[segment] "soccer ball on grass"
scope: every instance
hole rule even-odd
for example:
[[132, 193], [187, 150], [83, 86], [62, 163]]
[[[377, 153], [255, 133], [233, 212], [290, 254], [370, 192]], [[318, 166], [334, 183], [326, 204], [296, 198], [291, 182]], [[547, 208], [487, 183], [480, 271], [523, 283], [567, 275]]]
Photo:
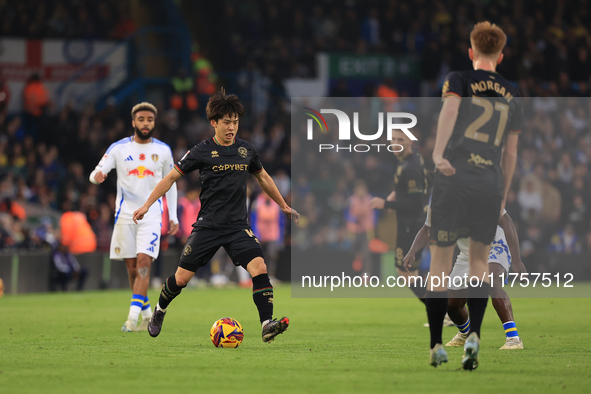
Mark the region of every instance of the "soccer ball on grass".
[[210, 337], [214, 346], [224, 348], [235, 348], [239, 346], [243, 340], [244, 334], [243, 328], [239, 322], [232, 318], [227, 317], [218, 320], [214, 323], [210, 331]]

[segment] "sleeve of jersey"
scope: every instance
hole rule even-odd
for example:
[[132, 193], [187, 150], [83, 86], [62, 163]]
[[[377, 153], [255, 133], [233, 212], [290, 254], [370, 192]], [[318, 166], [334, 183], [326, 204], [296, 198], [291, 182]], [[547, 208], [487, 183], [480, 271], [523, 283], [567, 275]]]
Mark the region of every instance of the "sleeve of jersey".
[[200, 168], [201, 164], [201, 159], [199, 151], [197, 146], [195, 146], [186, 153], [177, 163], [174, 167], [175, 170], [179, 172], [183, 176], [195, 170]]
[[442, 98], [453, 96], [460, 98], [462, 97], [462, 81], [460, 76], [457, 72], [452, 72], [447, 75], [444, 83], [442, 89]]
[[257, 174], [263, 170], [263, 167], [260, 161], [259, 157], [258, 152], [254, 146], [252, 146], [253, 152], [253, 154], [251, 162], [248, 169], [249, 173], [253, 174]]
[[523, 107], [521, 97], [514, 97], [517, 103], [517, 107], [513, 116], [511, 117], [509, 126], [508, 128], [509, 134], [520, 134], [523, 124]]
[[116, 164], [115, 156], [116, 148], [116, 144], [112, 144], [108, 149], [96, 167], [91, 173], [89, 177], [90, 181], [95, 184], [99, 184], [94, 179], [95, 174], [100, 171], [104, 174], [108, 174], [111, 170], [115, 168]]

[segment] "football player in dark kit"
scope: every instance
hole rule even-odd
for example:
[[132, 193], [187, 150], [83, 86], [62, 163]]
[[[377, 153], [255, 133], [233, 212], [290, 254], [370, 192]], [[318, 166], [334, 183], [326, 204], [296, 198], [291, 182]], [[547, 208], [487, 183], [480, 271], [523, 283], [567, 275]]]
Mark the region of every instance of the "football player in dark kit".
[[394, 178], [394, 192], [389, 195], [387, 200], [377, 197], [372, 198], [370, 206], [375, 209], [382, 209], [386, 208], [396, 210], [397, 226], [397, 245], [395, 253], [397, 275], [408, 277], [409, 287], [422, 302], [424, 303], [425, 287], [411, 279], [419, 275], [420, 251], [410, 269], [404, 268], [403, 259], [410, 249], [416, 233], [423, 225], [427, 203], [426, 197], [427, 189], [427, 173], [424, 168], [424, 160], [421, 154], [412, 150], [412, 142], [406, 134], [399, 130], [393, 130], [391, 143], [399, 145], [403, 148], [394, 152], [399, 161]]
[[269, 279], [260, 243], [253, 233], [247, 221], [246, 185], [249, 175], [253, 174], [262, 188], [281, 208], [291, 218], [297, 223], [300, 215], [287, 205], [269, 174], [262, 168], [257, 151], [251, 143], [236, 138], [240, 117], [244, 115], [244, 108], [236, 95], [226, 95], [223, 89], [210, 98], [206, 108], [207, 116], [215, 130], [215, 135], [190, 149], [168, 174], [155, 188], [144, 205], [133, 214], [134, 221], [141, 220], [152, 204], [156, 201], [181, 177], [195, 170], [200, 170], [201, 196], [201, 209], [183, 251], [177, 271], [165, 281], [153, 316], [148, 325], [149, 334], [154, 338], [159, 335], [168, 306], [192, 278], [198, 268], [207, 264], [220, 247], [224, 247], [235, 265], [244, 267], [252, 276], [254, 302], [258, 310], [262, 328], [262, 340], [267, 343], [287, 329], [290, 320], [285, 316], [279, 320], [273, 319], [273, 287]]
[[490, 283], [487, 260], [498, 222], [504, 209], [504, 204], [516, 164], [518, 135], [521, 129], [523, 111], [517, 89], [494, 70], [503, 58], [502, 50], [506, 43], [506, 35], [499, 27], [489, 22], [477, 23], [470, 35], [471, 45], [469, 54], [474, 70], [449, 73], [443, 86], [443, 102], [438, 122], [433, 158], [436, 168], [432, 202], [431, 252], [432, 256], [426, 299], [426, 306], [430, 329], [431, 343], [430, 365], [436, 366], [447, 361], [447, 355], [442, 345], [442, 324], [448, 304], [447, 293], [447, 284], [444, 280], [436, 281], [432, 278], [450, 274], [456, 240], [469, 237], [469, 265], [470, 277], [479, 277], [478, 286], [471, 285], [468, 289], [468, 306], [471, 324], [470, 334], [465, 342], [462, 363], [464, 370], [474, 370], [478, 365], [478, 359], [481, 325], [488, 301]]

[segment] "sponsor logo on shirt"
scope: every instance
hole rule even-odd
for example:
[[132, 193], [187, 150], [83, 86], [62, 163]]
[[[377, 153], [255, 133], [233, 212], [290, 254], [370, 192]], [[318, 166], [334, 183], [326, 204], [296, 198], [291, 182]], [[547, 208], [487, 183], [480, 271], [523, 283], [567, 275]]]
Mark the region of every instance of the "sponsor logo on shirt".
[[218, 151], [215, 151], [215, 150], [211, 152], [212, 158], [217, 157], [219, 157]]
[[216, 165], [212, 167], [212, 170], [216, 172], [221, 171], [245, 171], [249, 168], [247, 164], [225, 164], [223, 165]]
[[128, 176], [136, 176], [139, 178], [143, 178], [149, 176], [155, 177], [155, 173], [152, 171], [142, 166], [140, 166], [136, 168], [128, 171]]

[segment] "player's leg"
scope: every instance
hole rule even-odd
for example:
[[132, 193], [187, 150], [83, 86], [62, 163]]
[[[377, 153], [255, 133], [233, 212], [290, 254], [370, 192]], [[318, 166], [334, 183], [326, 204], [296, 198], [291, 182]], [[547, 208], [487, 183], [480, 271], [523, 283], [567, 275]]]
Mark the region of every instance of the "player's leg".
[[463, 368], [469, 370], [477, 369], [481, 326], [487, 305], [490, 289], [490, 281], [488, 269], [488, 259], [492, 243], [495, 238], [502, 200], [500, 196], [486, 192], [473, 190], [465, 201], [467, 216], [466, 225], [469, 235], [469, 255], [470, 277], [474, 282], [468, 282], [468, 307], [470, 314], [471, 325], [470, 334], [464, 347], [464, 356], [462, 360]]
[[[482, 322], [488, 301], [490, 290], [490, 281], [488, 269], [488, 256], [491, 248], [491, 244], [487, 244], [471, 239], [469, 245], [470, 278], [476, 277], [479, 281], [477, 286], [474, 278], [473, 285], [468, 285], [468, 308], [470, 312], [471, 320], [471, 333], [476, 333], [480, 339], [480, 331]], [[480, 282], [484, 277], [484, 283]]]
[[137, 257], [133, 257], [135, 258], [128, 258], [124, 259], [126, 266], [129, 281], [132, 292], [134, 288], [134, 284], [137, 276]]
[[133, 289], [134, 297], [142, 299], [141, 311], [142, 321], [138, 326], [138, 331], [143, 331], [147, 330], [148, 322], [152, 317], [152, 313], [147, 292], [150, 284], [150, 274], [152, 262], [159, 256], [160, 244], [161, 223], [158, 221], [142, 221], [137, 226], [136, 245], [137, 261], [136, 268], [137, 274]]
[[124, 259], [126, 266], [132, 294], [128, 317], [121, 330], [127, 332], [133, 332], [137, 331], [139, 317], [141, 310], [144, 301], [143, 296], [135, 293], [134, 288], [137, 277], [137, 257], [135, 258], [126, 258]]
[[466, 289], [456, 290], [448, 289], [448, 306], [447, 313], [458, 329], [456, 335], [444, 346], [451, 347], [456, 347], [463, 346], [468, 335], [470, 324], [469, 314], [465, 305], [467, 301], [466, 294], [467, 294]]
[[264, 342], [270, 342], [279, 334], [283, 333], [287, 328], [289, 324], [289, 320], [286, 316], [278, 320], [273, 319], [273, 289], [264, 260], [264, 255], [263, 250], [258, 240], [254, 235], [251, 229], [244, 229], [235, 231], [228, 235], [226, 242], [223, 246], [230, 257], [234, 265], [244, 267], [248, 271], [252, 278], [253, 288], [253, 300], [259, 313], [259, 317], [262, 327], [262, 337]]
[[467, 287], [465, 278], [469, 272], [469, 268], [468, 259], [461, 253], [456, 259], [455, 263], [450, 275], [448, 290], [448, 314], [458, 329], [458, 333], [444, 346], [463, 346], [468, 335], [470, 324], [469, 314], [466, 307], [467, 297]]
[[[278, 320], [273, 319], [273, 287], [270, 281], [267, 271], [267, 267], [262, 256], [257, 256], [247, 263], [246, 268], [252, 277], [253, 287], [253, 300], [258, 310], [262, 329], [262, 338], [264, 342], [268, 342], [273, 341], [276, 336], [283, 333], [288, 327], [290, 321], [286, 316]], [[248, 254], [254, 255], [258, 253], [257, 249], [250, 249], [236, 256], [238, 262]]]
[[502, 280], [508, 276], [505, 269], [501, 264], [489, 262], [489, 270], [493, 277], [493, 284], [490, 290], [491, 301], [503, 325], [506, 337], [505, 344], [499, 349], [504, 350], [523, 349], [523, 343], [519, 336], [514, 319], [511, 301], [508, 295], [504, 290], [502, 286]]
[[148, 331], [151, 337], [155, 337], [159, 335], [167, 309], [172, 300], [177, 297], [192, 278], [199, 267], [206, 265], [220, 247], [220, 240], [223, 239], [224, 234], [210, 229], [197, 229], [196, 227], [188, 238], [183, 250], [179, 265], [174, 275], [172, 275], [165, 280], [153, 315], [148, 324]]
[[436, 367], [443, 362], [447, 362], [447, 355], [442, 345], [443, 320], [447, 312], [448, 297], [447, 299], [447, 283], [443, 280], [442, 276], [447, 276], [451, 272], [453, 256], [455, 245], [443, 246], [431, 245], [431, 253], [432, 257], [425, 302], [426, 306], [430, 333], [430, 347], [431, 351], [430, 364]]
[[[468, 285], [468, 307], [470, 314], [470, 333], [464, 345], [464, 354], [462, 360], [463, 369], [472, 370], [477, 369], [479, 362], [478, 358], [480, 339], [480, 331], [484, 315], [486, 310], [490, 289], [490, 279], [488, 276], [488, 255], [492, 244], [485, 244], [470, 238], [469, 243], [469, 253], [470, 277]], [[476, 278], [470, 285], [470, 279], [475, 277], [478, 278], [478, 285], [476, 285]]]
[[137, 254], [136, 247], [137, 225], [133, 224], [123, 224], [119, 223], [114, 226], [110, 250], [110, 258], [114, 260], [124, 260], [125, 262], [132, 295], [127, 319], [121, 329], [123, 332], [133, 332], [137, 330], [139, 315], [144, 302], [143, 297], [134, 292], [134, 288], [137, 277]]

